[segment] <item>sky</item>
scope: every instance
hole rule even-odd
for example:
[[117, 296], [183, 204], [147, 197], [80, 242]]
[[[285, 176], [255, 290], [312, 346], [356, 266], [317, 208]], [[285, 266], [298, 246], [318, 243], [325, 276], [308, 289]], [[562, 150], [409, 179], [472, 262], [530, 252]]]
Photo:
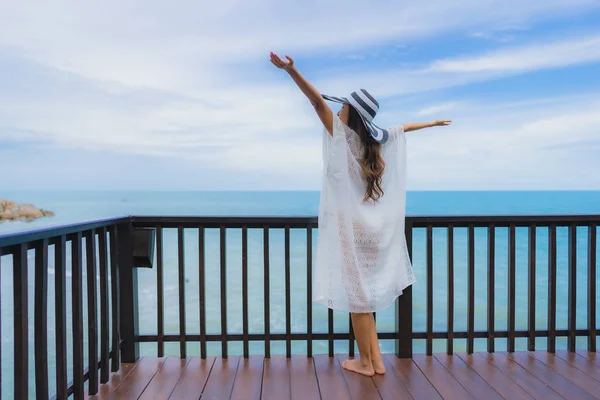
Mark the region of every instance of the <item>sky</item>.
[[0, 191], [28, 189], [147, 190], [319, 190], [321, 185], [321, 147], [323, 130], [309, 103], [285, 73], [269, 64], [269, 51], [293, 57], [299, 70], [322, 92], [339, 97], [363, 87], [376, 96], [381, 106], [376, 121], [382, 127], [441, 119], [453, 119], [453, 125], [408, 133], [408, 190], [600, 190], [600, 0], [524, 0], [324, 1], [238, 0], [204, 1], [109, 0], [90, 2], [52, 0], [0, 1]]

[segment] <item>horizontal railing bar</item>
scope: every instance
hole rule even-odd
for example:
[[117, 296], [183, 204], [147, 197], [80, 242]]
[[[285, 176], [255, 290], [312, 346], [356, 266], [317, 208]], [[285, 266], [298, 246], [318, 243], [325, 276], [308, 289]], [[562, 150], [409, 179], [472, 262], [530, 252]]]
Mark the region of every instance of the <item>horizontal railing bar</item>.
[[[218, 228], [223, 225], [229, 228], [241, 228], [244, 224], [249, 228], [262, 228], [266, 226], [270, 228], [283, 228], [287, 225], [293, 228], [304, 228], [308, 225], [318, 227], [318, 218], [314, 216], [290, 217], [264, 216], [132, 216], [132, 221], [135, 227], [152, 227], [159, 223], [164, 227], [174, 228], [180, 225], [187, 227], [196, 227], [200, 224], [206, 228]], [[533, 215], [461, 216], [407, 216], [406, 220], [416, 228], [424, 228], [430, 225], [434, 227], [446, 227], [451, 224], [457, 227], [466, 227], [470, 225], [477, 227], [485, 227], [493, 223], [496, 227], [507, 227], [512, 224], [521, 227], [528, 226], [533, 223], [543, 227], [551, 224], [559, 226], [566, 226], [574, 224], [585, 226], [595, 222], [600, 222], [600, 215], [576, 215]]]
[[[23, 232], [11, 233], [0, 235], [0, 254], [10, 254], [5, 248], [49, 238], [117, 225], [131, 221], [137, 227], [152, 227], [159, 224], [167, 228], [175, 228], [179, 225], [186, 227], [197, 227], [201, 225], [207, 228], [217, 228], [223, 225], [228, 228], [242, 228], [243, 224], [250, 228], [283, 228], [287, 225], [291, 228], [305, 228], [309, 225], [314, 228], [318, 227], [318, 220], [317, 216], [295, 217], [272, 217], [262, 216], [248, 217], [226, 216], [124, 216], [59, 226], [52, 226]], [[414, 228], [426, 228], [429, 224], [433, 227], [446, 227], [450, 225], [457, 227], [466, 227], [470, 225], [477, 227], [485, 227], [493, 223], [496, 227], [506, 227], [512, 224], [519, 227], [527, 226], [534, 223], [544, 228], [548, 225], [567, 226], [573, 225], [582, 226], [600, 222], [600, 215], [526, 215], [504, 216], [407, 216], [406, 220], [412, 223]]]
[[495, 216], [491, 215], [473, 216], [407, 216], [406, 221], [411, 220], [414, 228], [426, 228], [428, 224], [437, 227], [446, 227], [449, 225], [456, 227], [467, 227], [472, 224], [475, 227], [486, 227], [492, 224], [496, 227], [509, 227], [511, 224], [519, 227], [526, 227], [532, 224], [543, 227], [547, 227], [548, 225], [567, 226], [574, 224], [578, 226], [587, 226], [596, 221], [600, 220], [600, 215], [591, 215], [575, 214], [573, 215], [500, 215]]
[[[157, 335], [140, 335], [136, 337], [136, 341], [141, 343], [156, 342], [158, 338]], [[225, 339], [229, 342], [236, 341], [243, 341], [245, 336], [241, 333], [227, 334]], [[270, 333], [270, 341], [285, 341], [287, 337], [285, 333]], [[220, 342], [224, 337], [220, 334], [206, 334], [206, 342]], [[292, 333], [290, 336], [292, 341], [307, 340], [308, 333]], [[331, 337], [329, 333], [312, 333], [312, 339], [326, 341]], [[397, 336], [395, 332], [380, 332], [378, 335], [380, 339], [396, 339]], [[186, 334], [186, 342], [201, 342], [201, 335], [198, 334]], [[333, 340], [349, 340], [350, 337], [348, 332], [344, 333], [333, 333]], [[248, 334], [248, 341], [263, 341], [265, 338], [265, 334]], [[164, 342], [177, 342], [182, 338], [178, 335], [173, 334], [169, 335], [164, 335]], [[515, 337], [527, 338], [530, 333], [527, 329], [513, 332]], [[433, 339], [448, 339], [448, 332], [433, 332]], [[488, 338], [488, 331], [477, 331], [472, 333], [472, 337], [477, 338]], [[454, 339], [466, 339], [469, 332], [463, 331], [458, 332], [453, 332]], [[427, 339], [427, 332], [413, 332], [412, 339]], [[494, 331], [495, 338], [508, 338], [508, 331]], [[589, 332], [587, 329], [579, 329], [575, 331], [575, 336], [587, 336]], [[545, 337], [549, 334], [547, 330], [540, 330], [534, 332], [535, 337]], [[566, 337], [570, 334], [568, 330], [556, 330], [556, 337], [561, 336]], [[600, 329], [595, 332], [600, 335]]]
[[[527, 338], [530, 333], [528, 330], [521, 330], [519, 331], [515, 331], [510, 333], [516, 338]], [[448, 339], [448, 333], [446, 332], [433, 332], [433, 339]], [[461, 332], [453, 332], [454, 338], [457, 339], [464, 339], [468, 338], [468, 332], [463, 331]], [[488, 331], [478, 331], [471, 334], [475, 338], [488, 338]], [[426, 339], [427, 336], [426, 332], [413, 332], [413, 339]], [[534, 332], [534, 337], [547, 337], [549, 330], [539, 330]], [[494, 333], [494, 338], [506, 338], [509, 336], [507, 330], [502, 332], [496, 331]], [[579, 329], [575, 331], [575, 336], [588, 336], [588, 329]], [[555, 336], [562, 336], [567, 337], [570, 331], [566, 330], [556, 330]], [[596, 331], [600, 333], [600, 330]]]
[[130, 217], [117, 217], [113, 218], [102, 219], [79, 223], [57, 226], [51, 226], [22, 232], [10, 233], [0, 235], [0, 248], [16, 246], [25, 243], [30, 243], [39, 240], [57, 237], [64, 235], [69, 235], [80, 232], [126, 223], [130, 221]]
[[239, 216], [133, 216], [132, 221], [134, 227], [153, 227], [157, 224], [161, 224], [163, 228], [173, 228], [178, 226], [182, 226], [186, 228], [196, 228], [199, 226], [206, 228], [219, 228], [223, 226], [227, 228], [241, 228], [245, 225], [249, 228], [279, 228], [283, 229], [286, 225], [292, 228], [305, 228], [309, 225], [317, 228], [318, 218], [314, 216], [286, 217], [262, 216], [255, 216], [249, 217]]
[[[135, 340], [141, 343], [154, 343], [157, 339], [157, 335], [139, 335]], [[245, 336], [241, 333], [235, 334], [227, 334], [225, 339], [229, 342], [239, 341], [242, 342]], [[287, 336], [285, 333], [279, 333], [277, 334], [270, 334], [270, 338], [271, 342], [276, 341], [282, 341], [284, 344]], [[223, 336], [219, 334], [206, 334], [206, 342], [221, 342]], [[291, 333], [290, 337], [292, 341], [297, 340], [307, 340], [309, 334], [303, 333]], [[327, 333], [312, 333], [312, 340], [328, 340], [331, 336]], [[248, 334], [248, 341], [265, 341], [265, 335], [263, 334]], [[333, 340], [349, 340], [349, 334], [347, 333], [332, 333]], [[201, 335], [197, 334], [189, 334], [185, 336], [187, 342], [200, 342]], [[180, 335], [164, 335], [164, 342], [178, 342], [180, 339]], [[392, 332], [379, 333], [380, 339], [396, 339], [396, 334]]]

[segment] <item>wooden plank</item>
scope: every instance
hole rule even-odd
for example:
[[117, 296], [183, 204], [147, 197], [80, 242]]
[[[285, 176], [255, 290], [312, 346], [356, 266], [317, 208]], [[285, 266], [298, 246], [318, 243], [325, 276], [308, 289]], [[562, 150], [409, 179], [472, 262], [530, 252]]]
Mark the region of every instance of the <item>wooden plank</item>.
[[577, 276], [577, 226], [573, 224], [569, 226], [568, 231], [568, 317], [568, 329], [567, 346], [569, 351], [574, 352], [576, 347], [576, 318]]
[[83, 340], [84, 336], [83, 327], [83, 301], [82, 297], [83, 284], [82, 273], [83, 275], [82, 252], [82, 232], [77, 232], [73, 237], [71, 242], [72, 280], [71, 278], [72, 297], [72, 334], [73, 356], [73, 395], [75, 400], [84, 399], [84, 357]]
[[[2, 369], [0, 366], [0, 395], [1, 397], [2, 389]], [[0, 272], [2, 269], [2, 260], [3, 250], [0, 246]], [[1, 320], [1, 316], [0, 318], [0, 339], [2, 336], [2, 328], [1, 330], [2, 325]], [[2, 347], [0, 344], [0, 360], [2, 360]], [[0, 297], [0, 310], [2, 309], [2, 305], [1, 296]], [[1, 277], [1, 273], [0, 276], [0, 287], [2, 287]]]
[[325, 400], [332, 399], [330, 400], [348, 399], [352, 398], [350, 394], [343, 375], [341, 367], [335, 359], [323, 354], [319, 354], [314, 356], [315, 369], [321, 395], [321, 399]]
[[29, 368], [28, 361], [28, 319], [28, 259], [27, 244], [22, 244], [18, 246], [13, 255], [13, 317], [14, 323], [13, 330], [14, 334], [13, 355], [14, 353], [13, 364], [14, 393], [15, 398], [28, 399], [28, 372]]
[[260, 399], [261, 393], [264, 357], [256, 355], [252, 355], [247, 358], [242, 358], [239, 364], [233, 388], [231, 399], [234, 400], [243, 400]]
[[420, 354], [416, 354], [412, 356], [414, 362], [444, 399], [448, 398], [463, 399], [473, 398], [450, 373], [433, 357]]
[[529, 356], [540, 361], [554, 371], [566, 378], [591, 395], [600, 394], [600, 383], [574, 366], [551, 353], [543, 352], [530, 352]]
[[592, 361], [598, 365], [600, 362], [600, 358], [598, 358], [598, 356], [597, 352], [591, 352], [584, 350], [577, 350], [577, 352], [576, 353]]
[[111, 298], [111, 348], [111, 371], [114, 372], [118, 371], [120, 362], [120, 353], [119, 349], [120, 337], [120, 322], [119, 313], [120, 307], [119, 284], [118, 249], [116, 227], [112, 226], [109, 231], [110, 251], [110, 266]]
[[66, 315], [66, 236], [61, 236], [55, 246], [55, 273], [54, 277], [55, 281], [55, 323], [56, 373], [56, 395], [58, 399], [67, 398], [67, 343], [66, 338], [67, 334]]
[[163, 399], [168, 399], [173, 391], [190, 359], [182, 359], [178, 357], [168, 357], [160, 367], [158, 371], [154, 376], [139, 398], [141, 400], [147, 400], [152, 399], [156, 400]]
[[447, 294], [447, 328], [448, 334], [446, 354], [453, 354], [454, 324], [454, 229], [451, 224], [448, 228], [448, 244], [447, 253], [448, 271]]
[[490, 386], [476, 371], [468, 367], [464, 360], [461, 358], [456, 356], [444, 354], [434, 356], [440, 364], [444, 366], [457, 381], [476, 399], [480, 399], [493, 400], [491, 399], [501, 400], [502, 398], [495, 389]]
[[527, 400], [534, 399], [527, 392], [501, 371], [493, 365], [486, 361], [485, 359], [472, 354], [459, 353], [454, 355], [463, 359], [467, 366], [477, 373], [481, 377], [504, 398], [515, 400]]
[[432, 226], [428, 225], [426, 229], [426, 270], [427, 279], [426, 283], [427, 287], [426, 312], [426, 351], [427, 355], [431, 355], [433, 351], [433, 277], [433, 237]]
[[262, 383], [262, 399], [269, 400], [267, 399], [279, 400], [290, 399], [290, 366], [289, 359], [282, 356], [276, 356], [264, 360], [264, 369]]
[[560, 400], [564, 398], [546, 385], [535, 376], [530, 373], [524, 368], [513, 360], [508, 358], [505, 353], [497, 353], [489, 354], [475, 353], [476, 356], [486, 360], [505, 374], [532, 396], [537, 399], [537, 398], [547, 400]]
[[443, 399], [418, 366], [414, 363], [412, 359], [403, 358], [399, 358], [392, 354], [386, 354], [384, 357], [392, 368], [392, 370], [387, 373], [393, 372], [396, 377], [403, 383], [413, 398], [426, 400]]
[[[93, 400], [106, 400], [109, 398], [119, 385], [121, 385], [126, 378], [130, 373], [137, 365], [137, 363], [122, 363], [120, 369], [115, 373], [110, 374], [106, 383], [100, 385], [97, 394], [92, 396], [89, 396], [88, 399]], [[84, 394], [88, 397], [88, 391]]]
[[186, 330], [185, 309], [185, 259], [184, 236], [184, 231], [182, 226], [178, 226], [177, 234], [178, 244], [178, 291], [179, 303], [178, 307], [179, 315], [179, 331], [180, 357], [184, 360], [187, 356]]
[[270, 263], [269, 240], [269, 229], [266, 225], [263, 229], [263, 241], [264, 275], [264, 328], [265, 338], [264, 342], [265, 350], [264, 349], [265, 358], [270, 358]]
[[291, 358], [292, 351], [291, 344], [291, 289], [290, 244], [290, 229], [289, 225], [286, 225], [284, 234], [285, 238], [284, 252], [285, 266], [285, 314], [285, 322], [286, 344], [286, 357]]
[[[404, 289], [402, 296], [398, 297], [395, 307], [396, 315], [395, 331], [397, 335], [395, 342], [395, 353], [397, 357], [412, 358], [413, 340], [413, 316], [412, 285]], [[412, 235], [413, 227], [411, 222], [407, 221], [405, 225], [406, 250], [407, 250], [409, 259], [412, 259]]]
[[328, 308], [328, 356], [331, 358], [335, 357], [334, 356], [334, 316], [333, 309], [329, 308]]
[[[242, 228], [242, 321], [243, 343], [243, 354], [244, 358], [249, 358], [249, 324], [248, 305], [249, 301], [248, 288], [248, 231], [245, 225]], [[262, 372], [262, 365], [261, 370]]]
[[109, 336], [109, 310], [108, 277], [108, 261], [107, 232], [106, 228], [102, 228], [99, 235], [99, 263], [100, 285], [100, 327], [101, 331], [100, 338], [100, 383], [107, 383], [109, 380], [109, 353], [110, 349]]
[[[367, 400], [376, 399], [382, 399], [374, 383], [372, 378], [353, 372], [346, 370], [342, 367], [342, 372], [347, 385], [353, 399], [358, 400], [363, 399]], [[336, 355], [336, 359], [341, 367], [341, 364], [349, 357], [346, 355]]]
[[474, 226], [469, 224], [468, 229], [468, 272], [467, 276], [468, 294], [467, 330], [467, 352], [472, 354], [474, 350], [474, 332], [475, 310], [475, 239]]
[[320, 394], [315, 370], [314, 359], [299, 355], [293, 355], [290, 361], [291, 365], [290, 382], [291, 400], [311, 400], [320, 398]]
[[589, 359], [579, 354], [581, 352], [585, 352], [584, 350], [574, 353], [563, 350], [556, 351], [556, 356], [560, 357], [562, 360], [566, 361], [583, 372], [593, 377], [600, 382], [600, 365]]
[[508, 305], [507, 309], [508, 313], [507, 317], [508, 329], [507, 350], [511, 353], [515, 351], [515, 306], [516, 308], [515, 299], [516, 262], [516, 242], [515, 225], [512, 223], [509, 227], [509, 233], [508, 237], [509, 245], [508, 289]]
[[89, 393], [94, 394], [98, 392], [98, 331], [97, 322], [98, 318], [97, 311], [97, 282], [96, 237], [96, 231], [93, 229], [85, 235], [86, 241], [86, 256], [87, 278], [87, 296], [88, 306], [87, 310], [88, 332], [88, 375]]
[[[216, 400], [229, 399], [232, 393], [232, 391], [240, 358], [239, 356], [232, 356], [227, 358], [217, 357], [214, 364], [202, 395], [202, 400]], [[180, 399], [177, 397], [171, 397], [174, 399]]]
[[353, 330], [352, 320], [351, 313], [348, 313], [349, 329], [349, 340], [348, 344], [349, 352], [349, 356], [353, 358], [355, 357], [355, 336]]
[[221, 312], [221, 353], [223, 358], [228, 358], [227, 326], [227, 275], [226, 271], [227, 267], [226, 260], [226, 228], [223, 224], [220, 228], [220, 280]]
[[556, 342], [556, 297], [557, 267], [556, 263], [557, 253], [556, 226], [552, 224], [549, 228], [548, 239], [548, 316], [548, 333], [547, 348], [549, 352], [555, 352]]
[[157, 225], [156, 230], [157, 265], [157, 319], [157, 349], [158, 357], [164, 357], [164, 290], [163, 257], [163, 229], [161, 225]]
[[141, 394], [161, 367], [164, 361], [164, 358], [152, 358], [142, 357], [137, 361], [136, 366], [116, 389], [108, 398], [111, 400], [123, 399], [137, 399]]
[[215, 361], [215, 357], [208, 357], [204, 359], [200, 357], [190, 357], [190, 360], [187, 365], [175, 387], [169, 399], [178, 400], [198, 400], [206, 385]]
[[587, 301], [588, 342], [588, 351], [596, 351], [596, 291], [597, 293], [596, 286], [597, 281], [596, 276], [596, 260], [597, 224], [591, 224], [588, 228], [588, 263], [587, 267], [588, 271], [587, 278], [588, 282], [587, 289]]
[[306, 298], [307, 302], [307, 357], [313, 357], [312, 350], [312, 284], [312, 246], [313, 248], [312, 239], [312, 228], [309, 224], [307, 227], [307, 296]]
[[488, 298], [487, 305], [487, 328], [488, 332], [487, 341], [487, 351], [491, 353], [495, 352], [495, 317], [494, 313], [495, 307], [495, 226], [491, 224], [488, 228], [488, 254], [487, 277]]
[[36, 244], [35, 253], [35, 281], [34, 308], [35, 364], [36, 397], [47, 399], [49, 395], [48, 390], [48, 362], [47, 335], [48, 329], [47, 325], [48, 315], [47, 310], [48, 268], [48, 239], [44, 239]]
[[403, 382], [395, 372], [394, 368], [391, 365], [389, 360], [383, 356], [382, 360], [386, 368], [386, 374], [382, 375], [377, 374], [372, 377], [372, 379], [380, 395], [383, 400], [396, 400], [413, 399]]
[[536, 310], [536, 225], [532, 224], [529, 228], [528, 236], [529, 242], [528, 247], [529, 251], [528, 258], [529, 263], [528, 268], [528, 324], [528, 351], [535, 351], [535, 332]]
[[205, 231], [204, 227], [200, 227], [199, 230], [199, 305], [200, 341], [200, 352], [202, 360], [207, 358], [206, 331], [206, 295], [205, 286], [206, 282], [205, 271]]
[[119, 299], [119, 328], [120, 340], [119, 345], [122, 361], [130, 363], [139, 360], [139, 352], [140, 342], [136, 341], [136, 337], [139, 333], [138, 292], [138, 268], [134, 267], [133, 246], [133, 228], [131, 222], [117, 226], [116, 239], [119, 287], [118, 289], [120, 294]]
[[534, 358], [528, 356], [528, 354], [524, 352], [519, 352], [508, 356], [508, 357], [518, 363], [543, 382], [559, 394], [566, 398], [575, 398], [583, 400], [589, 399], [590, 400], [595, 398], [561, 375], [557, 373], [551, 368]]

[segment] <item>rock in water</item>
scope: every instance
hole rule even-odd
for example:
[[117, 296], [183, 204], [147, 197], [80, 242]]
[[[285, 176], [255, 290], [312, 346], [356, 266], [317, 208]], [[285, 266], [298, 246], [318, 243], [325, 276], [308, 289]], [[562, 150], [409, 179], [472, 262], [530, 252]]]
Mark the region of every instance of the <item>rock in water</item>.
[[24, 220], [29, 221], [46, 216], [54, 216], [54, 213], [51, 211], [40, 209], [31, 204], [18, 204], [12, 201], [0, 199], [0, 222], [9, 221]]

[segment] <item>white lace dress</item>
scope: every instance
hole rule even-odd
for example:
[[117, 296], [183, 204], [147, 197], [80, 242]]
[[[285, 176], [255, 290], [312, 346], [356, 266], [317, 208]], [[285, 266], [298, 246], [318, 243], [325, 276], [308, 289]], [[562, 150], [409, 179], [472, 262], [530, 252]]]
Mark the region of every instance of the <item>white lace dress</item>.
[[391, 128], [389, 140], [381, 148], [386, 165], [382, 180], [383, 195], [376, 203], [363, 201], [366, 187], [366, 182], [362, 175], [360, 163], [364, 151], [361, 139], [334, 114], [333, 137], [325, 130], [323, 141], [323, 184], [320, 201], [318, 243], [313, 286], [314, 301], [336, 310], [359, 313], [373, 312], [390, 306], [406, 287], [416, 282], [406, 246], [405, 231], [406, 175], [406, 142], [402, 126]]

